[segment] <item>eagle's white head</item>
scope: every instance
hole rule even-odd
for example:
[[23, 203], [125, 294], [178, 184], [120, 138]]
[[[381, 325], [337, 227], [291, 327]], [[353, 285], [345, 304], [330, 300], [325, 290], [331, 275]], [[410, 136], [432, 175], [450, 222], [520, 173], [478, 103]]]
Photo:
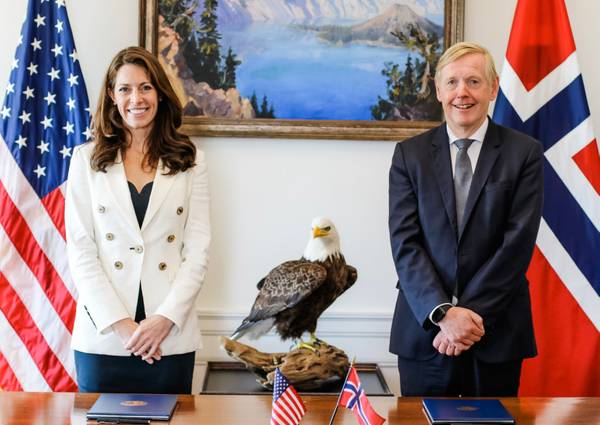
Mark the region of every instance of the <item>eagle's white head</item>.
[[305, 249], [303, 257], [310, 261], [323, 261], [332, 256], [337, 257], [341, 256], [339, 235], [335, 226], [329, 219], [322, 217], [315, 217], [311, 224], [311, 235], [308, 243]]

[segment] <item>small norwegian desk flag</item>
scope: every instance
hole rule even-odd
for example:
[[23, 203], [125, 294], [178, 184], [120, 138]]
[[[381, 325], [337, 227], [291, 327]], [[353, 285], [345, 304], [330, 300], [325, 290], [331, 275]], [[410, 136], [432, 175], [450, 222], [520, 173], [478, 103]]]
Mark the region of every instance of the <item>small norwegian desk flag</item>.
[[271, 425], [295, 425], [299, 424], [306, 411], [303, 401], [299, 395], [278, 368], [275, 370], [275, 378], [273, 388], [273, 399], [272, 408]]
[[70, 342], [74, 319], [77, 293], [68, 270], [64, 224], [64, 186], [73, 149], [91, 136], [88, 98], [67, 14], [64, 0], [30, 0], [11, 69], [9, 81], [0, 94], [4, 99], [0, 107], [0, 386], [3, 390], [47, 391], [76, 391], [75, 368]]
[[343, 406], [353, 411], [354, 414], [359, 425], [380, 425], [384, 423], [385, 419], [377, 414], [371, 405], [365, 393], [355, 368], [351, 367], [345, 384], [342, 390], [342, 393], [339, 400], [339, 405]]

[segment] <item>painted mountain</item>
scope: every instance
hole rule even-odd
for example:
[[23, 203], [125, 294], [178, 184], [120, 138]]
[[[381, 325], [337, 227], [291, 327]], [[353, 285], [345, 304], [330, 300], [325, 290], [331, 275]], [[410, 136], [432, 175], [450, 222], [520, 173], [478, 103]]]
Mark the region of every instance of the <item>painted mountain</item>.
[[240, 27], [258, 22], [288, 23], [307, 24], [354, 22], [364, 21], [380, 14], [392, 6], [400, 3], [423, 15], [443, 16], [443, 1], [412, 0], [285, 0], [220, 0], [218, 6], [219, 24], [222, 28], [229, 27]]
[[398, 46], [398, 39], [392, 35], [392, 32], [407, 31], [410, 25], [417, 27], [427, 33], [433, 33], [440, 37], [443, 35], [443, 28], [429, 20], [418, 15], [409, 7], [405, 5], [394, 4], [381, 14], [363, 23], [350, 26], [327, 26], [320, 30], [320, 38], [335, 43], [373, 43], [383, 45]]

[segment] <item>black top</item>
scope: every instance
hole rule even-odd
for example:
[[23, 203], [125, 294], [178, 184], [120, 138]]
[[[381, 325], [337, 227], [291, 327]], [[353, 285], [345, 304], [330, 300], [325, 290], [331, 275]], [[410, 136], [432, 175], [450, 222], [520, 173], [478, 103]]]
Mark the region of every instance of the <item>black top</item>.
[[[148, 205], [153, 185], [152, 181], [146, 184], [138, 194], [138, 192], [134, 184], [128, 181], [128, 184], [133, 205], [138, 223], [141, 228]], [[139, 322], [146, 318], [142, 290], [140, 281], [140, 287], [139, 287], [135, 318], [135, 322]]]
[[138, 193], [136, 188], [134, 184], [128, 181], [128, 184], [133, 205], [138, 222], [139, 226], [141, 228], [145, 215], [148, 205], [153, 185], [152, 181], [148, 183], [142, 188], [141, 192]]

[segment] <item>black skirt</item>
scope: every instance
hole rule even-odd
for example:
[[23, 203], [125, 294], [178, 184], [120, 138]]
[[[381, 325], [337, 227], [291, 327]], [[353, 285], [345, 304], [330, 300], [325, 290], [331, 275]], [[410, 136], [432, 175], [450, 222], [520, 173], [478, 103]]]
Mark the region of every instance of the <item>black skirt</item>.
[[77, 373], [77, 381], [80, 392], [117, 393], [146, 393], [169, 394], [191, 394], [195, 356], [195, 352], [165, 356], [151, 365], [144, 361], [140, 357], [132, 355], [128, 357], [96, 354], [92, 354], [75, 351], [75, 361]]

